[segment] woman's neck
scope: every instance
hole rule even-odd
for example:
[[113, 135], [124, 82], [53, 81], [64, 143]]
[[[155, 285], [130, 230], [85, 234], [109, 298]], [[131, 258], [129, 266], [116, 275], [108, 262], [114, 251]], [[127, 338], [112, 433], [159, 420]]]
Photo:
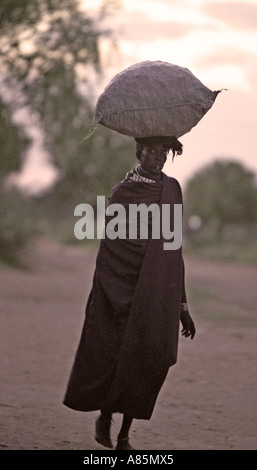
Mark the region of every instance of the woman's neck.
[[158, 175], [154, 175], [149, 172], [148, 171], [143, 169], [141, 165], [140, 166], [139, 164], [138, 169], [140, 175], [156, 181], [158, 181], [162, 179], [161, 171]]

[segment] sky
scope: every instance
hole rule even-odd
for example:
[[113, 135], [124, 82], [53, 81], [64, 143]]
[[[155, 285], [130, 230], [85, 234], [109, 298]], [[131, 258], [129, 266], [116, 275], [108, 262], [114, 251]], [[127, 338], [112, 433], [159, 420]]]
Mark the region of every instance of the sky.
[[[166, 173], [177, 178], [183, 187], [194, 173], [217, 158], [237, 160], [257, 174], [257, 160], [256, 156], [257, 136], [257, 0], [226, 0], [108, 0], [108, 4], [117, 5], [102, 25], [110, 28], [115, 40], [105, 39], [101, 41], [101, 52], [103, 75], [102, 81], [96, 83], [94, 102], [113, 76], [132, 64], [147, 60], [162, 60], [188, 68], [204, 85], [213, 90], [228, 89], [219, 94], [212, 108], [190, 132], [179, 139], [184, 147], [183, 155], [176, 158], [172, 164], [171, 157], [163, 168]], [[35, 180], [35, 173], [40, 174], [35, 164], [32, 147], [20, 181], [25, 187]], [[81, 8], [94, 18], [103, 0], [81, 0]], [[54, 173], [50, 170], [49, 159], [42, 174], [42, 186], [54, 178]], [[96, 78], [92, 73], [92, 82]]]
[[[209, 164], [217, 158], [237, 160], [257, 174], [257, 157], [256, 153], [257, 141], [257, 0], [240, 1], [202, 0], [125, 0], [118, 2], [120, 6], [112, 16], [108, 18], [106, 25], [110, 26], [117, 41], [116, 49], [108, 40], [101, 42], [103, 68], [105, 75], [98, 93], [103, 90], [113, 76], [128, 66], [144, 60], [162, 60], [188, 68], [202, 83], [212, 90], [228, 89], [219, 94], [212, 108], [190, 132], [179, 139], [184, 145], [183, 156], [176, 158], [173, 163], [170, 158], [163, 169], [167, 174], [175, 177], [184, 185], [191, 176], [202, 167]], [[101, 1], [84, 0], [83, 6], [92, 14]]]

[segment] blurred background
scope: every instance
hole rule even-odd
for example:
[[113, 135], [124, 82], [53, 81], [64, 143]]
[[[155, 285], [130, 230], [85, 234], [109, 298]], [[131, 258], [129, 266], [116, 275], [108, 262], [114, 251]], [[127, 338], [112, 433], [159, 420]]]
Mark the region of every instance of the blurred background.
[[257, 162], [255, 154], [257, 136], [256, 127], [256, 38], [257, 1], [204, 1], [200, 0], [160, 1], [105, 0], [101, 1], [69, 0], [2, 0], [0, 10], [0, 60], [1, 64], [0, 93], [1, 122], [0, 131], [0, 212], [1, 216], [0, 237], [0, 259], [2, 263], [19, 265], [20, 254], [30, 239], [38, 235], [50, 235], [67, 242], [76, 242], [73, 232], [75, 205], [85, 202], [95, 204], [97, 195], [108, 195], [112, 186], [135, 164], [135, 145], [132, 139], [100, 126], [89, 138], [96, 100], [113, 75], [129, 65], [144, 60], [163, 60], [187, 67], [210, 89], [227, 88], [218, 97], [212, 109], [192, 131], [180, 139], [184, 146], [184, 153], [173, 162], [169, 159], [164, 170], [179, 180], [184, 192], [185, 206], [185, 226], [184, 235], [187, 249], [193, 248], [203, 254], [256, 261], [256, 232], [257, 210], [256, 180]]

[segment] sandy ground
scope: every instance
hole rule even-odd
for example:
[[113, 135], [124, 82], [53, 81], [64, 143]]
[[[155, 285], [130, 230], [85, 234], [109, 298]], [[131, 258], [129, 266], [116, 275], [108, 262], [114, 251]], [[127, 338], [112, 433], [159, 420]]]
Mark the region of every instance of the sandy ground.
[[[67, 382], [84, 319], [84, 308], [91, 284], [96, 252], [88, 249], [63, 246], [48, 240], [38, 240], [29, 253], [29, 270], [0, 269], [0, 306], [1, 312], [0, 345], [1, 368], [0, 373], [1, 388], [0, 409], [1, 416], [0, 437], [0, 449], [54, 449], [93, 450], [104, 449], [94, 441], [94, 421], [99, 412], [85, 413], [75, 412], [65, 407], [62, 402]], [[179, 345], [179, 356], [177, 364], [171, 368], [167, 379], [161, 391], [151, 421], [134, 420], [131, 432], [131, 443], [135, 448], [143, 450], [164, 449], [168, 450], [199, 449], [257, 449], [256, 389], [257, 361], [256, 335], [257, 331], [257, 267], [209, 262], [185, 256], [190, 310], [198, 328], [194, 341], [181, 337]], [[115, 441], [121, 417], [116, 414], [112, 434]]]

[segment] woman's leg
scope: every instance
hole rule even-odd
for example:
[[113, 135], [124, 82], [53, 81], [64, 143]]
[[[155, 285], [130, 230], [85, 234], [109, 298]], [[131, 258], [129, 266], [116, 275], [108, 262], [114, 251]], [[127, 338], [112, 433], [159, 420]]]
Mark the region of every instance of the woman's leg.
[[104, 446], [109, 448], [113, 448], [113, 445], [110, 436], [110, 432], [112, 417], [112, 413], [108, 411], [105, 410], [101, 410], [101, 415], [97, 418], [95, 428], [95, 437], [96, 441]]
[[118, 435], [116, 450], [129, 450], [133, 449], [131, 445], [129, 443], [129, 430], [130, 430], [133, 419], [129, 416], [125, 414], [123, 416], [122, 426]]

